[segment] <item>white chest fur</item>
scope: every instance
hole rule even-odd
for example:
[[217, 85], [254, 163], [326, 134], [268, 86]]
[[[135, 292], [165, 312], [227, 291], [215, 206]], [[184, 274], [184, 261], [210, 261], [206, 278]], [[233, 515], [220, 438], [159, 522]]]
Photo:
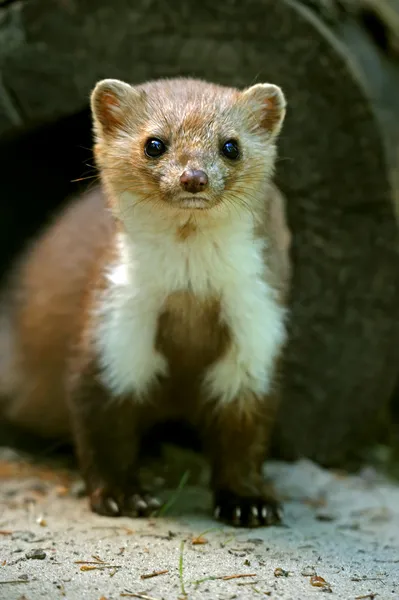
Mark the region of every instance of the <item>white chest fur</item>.
[[204, 383], [207, 393], [218, 398], [223, 403], [230, 402], [247, 391], [265, 395], [269, 390], [273, 374], [274, 361], [285, 338], [285, 311], [277, 302], [274, 290], [268, 285], [264, 260], [262, 240], [253, 240], [251, 221], [240, 218], [198, 231], [183, 242], [176, 236], [176, 227], [162, 221], [154, 225], [153, 218], [137, 218], [134, 230], [119, 237], [119, 255], [117, 263], [109, 266], [109, 287], [98, 306], [100, 327], [96, 329], [96, 339], [102, 363], [104, 381], [114, 395], [118, 396], [134, 392], [138, 399], [144, 399], [149, 386], [156, 376], [168, 372], [167, 360], [156, 351], [154, 346], [158, 316], [165, 300], [172, 292], [188, 289], [199, 296], [216, 295], [221, 298], [221, 317], [229, 326], [232, 342], [227, 353], [204, 374]]

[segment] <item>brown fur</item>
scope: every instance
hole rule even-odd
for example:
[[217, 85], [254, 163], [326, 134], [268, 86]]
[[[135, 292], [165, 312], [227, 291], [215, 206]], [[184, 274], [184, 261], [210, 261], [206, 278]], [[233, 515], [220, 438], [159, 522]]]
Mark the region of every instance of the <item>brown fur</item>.
[[7, 319], [8, 331], [4, 326], [0, 332], [0, 338], [7, 338], [12, 349], [12, 356], [4, 354], [0, 358], [0, 395], [4, 396], [3, 411], [10, 420], [46, 436], [69, 436], [70, 427], [65, 395], [65, 384], [67, 373], [67, 362], [78, 334], [82, 311], [85, 305], [91, 273], [96, 263], [109, 246], [114, 224], [105, 208], [104, 199], [98, 188], [67, 208], [30, 248], [15, 268], [4, 294], [3, 302], [6, 308], [3, 318]]
[[[121, 211], [115, 196], [126, 190], [140, 190], [144, 203], [150, 197], [160, 197], [159, 186], [165, 200], [172, 202], [176, 192], [172, 167], [160, 177], [160, 172], [138, 152], [147, 135], [154, 135], [161, 118], [154, 103], [145, 124], [140, 123], [143, 99], [140, 90], [162, 91], [168, 99], [169, 82], [156, 82], [139, 88], [127, 106], [120, 108], [111, 88], [92, 102], [98, 118], [106, 123], [105, 129], [95, 121], [97, 135], [96, 156], [105, 186], [108, 204], [117, 220], [112, 219], [100, 191], [95, 190], [71, 205], [38, 240], [15, 269], [6, 294], [6, 321], [12, 328], [0, 330], [0, 340], [8, 335], [13, 351], [10, 376], [10, 358], [0, 366], [0, 390], [7, 390], [3, 403], [4, 411], [10, 420], [46, 435], [73, 436], [82, 471], [88, 486], [93, 510], [103, 514], [143, 513], [155, 506], [154, 501], [144, 495], [136, 475], [137, 460], [141, 437], [157, 423], [176, 418], [183, 419], [197, 428], [212, 466], [215, 501], [226, 520], [235, 521], [237, 507], [244, 513], [243, 522], [249, 523], [253, 506], [268, 513], [258, 519], [265, 524], [278, 519], [275, 499], [263, 482], [261, 471], [277, 406], [277, 394], [262, 399], [247, 391], [239, 403], [222, 406], [215, 400], [205, 399], [199, 388], [205, 369], [226, 352], [232, 342], [229, 330], [220, 320], [220, 299], [214, 296], [201, 301], [188, 290], [171, 294], [165, 301], [158, 319], [156, 346], [167, 359], [171, 376], [157, 381], [145, 403], [134, 402], [131, 397], [112, 398], [100, 378], [100, 366], [93, 339], [93, 330], [98, 326], [94, 312], [99, 296], [108, 286], [104, 266], [111, 264], [116, 248], [116, 232], [128, 224], [128, 217]], [[253, 234], [268, 238], [265, 262], [282, 303], [286, 302], [290, 274], [288, 257], [289, 235], [285, 222], [283, 198], [274, 188], [265, 188], [265, 198], [258, 210], [258, 230]], [[205, 122], [211, 128], [216, 117], [215, 106], [220, 110], [240, 98], [238, 90], [209, 86], [209, 95], [200, 117], [195, 110], [173, 126], [180, 135], [175, 151], [180, 165], [195, 164], [195, 156], [187, 150], [184, 132], [188, 129], [198, 135], [198, 152], [208, 153]], [[130, 111], [137, 115], [139, 144], [123, 144], [117, 151], [107, 139], [115, 135], [115, 127], [126, 128]], [[235, 189], [235, 180], [240, 177], [257, 181], [261, 176], [261, 164], [254, 159], [251, 170], [245, 162], [235, 170], [228, 164], [224, 171], [225, 190]], [[169, 100], [180, 106], [203, 101], [200, 86], [190, 83], [175, 86]], [[187, 220], [176, 226], [176, 237], [182, 244], [208, 222], [205, 214], [204, 220]], [[275, 124], [274, 100], [270, 100], [268, 128]], [[222, 201], [216, 187], [210, 195], [215, 206]], [[251, 109], [246, 127], [254, 127], [254, 115]], [[165, 210], [161, 200], [153, 210]]]
[[186, 223], [177, 229], [177, 237], [180, 241], [184, 242], [187, 238], [194, 234], [197, 228], [195, 224], [191, 221], [187, 221]]

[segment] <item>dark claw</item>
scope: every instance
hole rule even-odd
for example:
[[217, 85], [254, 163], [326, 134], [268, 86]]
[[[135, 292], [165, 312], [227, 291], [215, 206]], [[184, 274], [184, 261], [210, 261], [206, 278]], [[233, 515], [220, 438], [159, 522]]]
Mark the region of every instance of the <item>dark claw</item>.
[[146, 501], [148, 505], [148, 507], [152, 509], [153, 511], [161, 509], [162, 503], [158, 498], [146, 496]]
[[126, 500], [124, 509], [123, 514], [127, 516], [142, 517], [147, 517], [152, 515], [155, 511], [161, 507], [161, 503], [158, 499], [147, 494], [143, 495], [136, 493], [131, 496]]
[[93, 511], [103, 516], [115, 517], [121, 515], [121, 510], [119, 504], [111, 494], [108, 494], [106, 490], [99, 488], [93, 492], [90, 496], [90, 504], [92, 511]]
[[267, 526], [280, 524], [282, 519], [282, 511], [276, 499], [260, 496], [243, 497], [228, 491], [217, 492], [215, 499], [215, 518], [234, 526], [251, 527]]
[[90, 506], [93, 511], [103, 516], [114, 517], [120, 516], [141, 517], [148, 517], [161, 507], [161, 503], [158, 499], [146, 494], [135, 493], [128, 496], [124, 496], [120, 494], [115, 494], [103, 488], [99, 488], [90, 494]]

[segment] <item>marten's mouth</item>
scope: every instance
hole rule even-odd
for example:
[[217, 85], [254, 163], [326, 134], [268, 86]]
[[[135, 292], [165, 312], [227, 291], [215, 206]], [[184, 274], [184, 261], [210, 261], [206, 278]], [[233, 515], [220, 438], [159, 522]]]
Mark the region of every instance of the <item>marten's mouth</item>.
[[179, 199], [179, 206], [183, 208], [192, 209], [204, 209], [209, 207], [209, 201], [204, 198], [200, 197], [186, 197]]

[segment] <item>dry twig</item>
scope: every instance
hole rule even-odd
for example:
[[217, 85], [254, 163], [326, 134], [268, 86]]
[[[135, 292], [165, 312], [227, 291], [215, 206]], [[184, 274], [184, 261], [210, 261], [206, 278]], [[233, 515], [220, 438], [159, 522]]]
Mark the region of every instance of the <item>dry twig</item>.
[[154, 571], [154, 572], [147, 574], [143, 574], [141, 575], [141, 579], [147, 579], [166, 574], [170, 572], [166, 569], [164, 570]]

